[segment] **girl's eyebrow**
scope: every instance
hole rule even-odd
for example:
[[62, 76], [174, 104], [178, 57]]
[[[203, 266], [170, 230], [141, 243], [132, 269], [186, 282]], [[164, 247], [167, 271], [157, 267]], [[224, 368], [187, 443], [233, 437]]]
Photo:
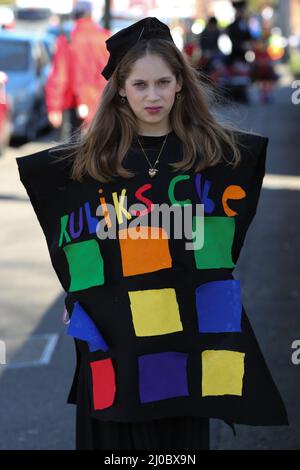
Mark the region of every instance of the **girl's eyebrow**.
[[[165, 76], [160, 78], [156, 81], [159, 81], [165, 79], [170, 79], [173, 77], [169, 76]], [[133, 79], [132, 82], [138, 81], [145, 82], [146, 82], [146, 80], [140, 79], [136, 78], [138, 79]]]

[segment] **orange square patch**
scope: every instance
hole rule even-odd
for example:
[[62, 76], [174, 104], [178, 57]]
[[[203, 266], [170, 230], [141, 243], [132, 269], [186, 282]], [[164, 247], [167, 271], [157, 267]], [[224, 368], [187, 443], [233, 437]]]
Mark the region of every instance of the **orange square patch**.
[[140, 226], [138, 227], [131, 227], [119, 231], [119, 240], [121, 252], [123, 275], [128, 276], [148, 273], [151, 272], [172, 267], [172, 261], [169, 249], [169, 238], [167, 233], [162, 227]]

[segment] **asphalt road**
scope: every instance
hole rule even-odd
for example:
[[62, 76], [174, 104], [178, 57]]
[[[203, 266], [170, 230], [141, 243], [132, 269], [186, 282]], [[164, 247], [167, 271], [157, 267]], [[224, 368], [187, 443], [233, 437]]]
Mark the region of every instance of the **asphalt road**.
[[[0, 208], [2, 227], [0, 233], [0, 278], [1, 284], [0, 307], [0, 339], [7, 341], [9, 362], [20, 365], [14, 369], [0, 364], [0, 449], [74, 449], [75, 406], [66, 404], [67, 393], [71, 382], [75, 360], [72, 339], [65, 335], [65, 327], [61, 321], [63, 295], [50, 262], [45, 242], [23, 187], [19, 181], [15, 161], [16, 156], [25, 155], [54, 144], [52, 134], [41, 137], [40, 141], [27, 144], [18, 148], [10, 148], [0, 160]], [[243, 302], [265, 358], [288, 409], [290, 426], [270, 427], [236, 426], [237, 436], [233, 436], [231, 429], [218, 420], [211, 420], [211, 448], [216, 449], [300, 449], [300, 408], [298, 402], [300, 386], [300, 367], [291, 363], [291, 344], [296, 339], [300, 339], [300, 322], [299, 318], [300, 286], [299, 254], [300, 246], [299, 228], [300, 164], [299, 153], [300, 135], [299, 131], [300, 107], [291, 103], [291, 87], [278, 90], [274, 103], [263, 106], [258, 103], [254, 93], [252, 105], [223, 110], [223, 116], [231, 119], [242, 128], [259, 132], [270, 137], [266, 175], [257, 214], [248, 232], [246, 241], [234, 276], [241, 280]], [[48, 364], [35, 364], [35, 360], [40, 360], [43, 347], [52, 343], [53, 348], [48, 349]]]

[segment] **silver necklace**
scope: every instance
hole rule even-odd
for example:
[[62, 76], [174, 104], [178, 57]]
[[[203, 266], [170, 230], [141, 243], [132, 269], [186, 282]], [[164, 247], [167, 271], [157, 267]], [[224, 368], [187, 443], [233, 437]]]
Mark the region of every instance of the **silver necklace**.
[[154, 167], [158, 164], [159, 160], [161, 154], [167, 139], [168, 135], [168, 133], [165, 138], [161, 148], [158, 156], [153, 166], [151, 164], [138, 138], [137, 136], [137, 139], [146, 158], [149, 164], [150, 169], [149, 167], [148, 173], [150, 177], [154, 177], [158, 172], [159, 170]]

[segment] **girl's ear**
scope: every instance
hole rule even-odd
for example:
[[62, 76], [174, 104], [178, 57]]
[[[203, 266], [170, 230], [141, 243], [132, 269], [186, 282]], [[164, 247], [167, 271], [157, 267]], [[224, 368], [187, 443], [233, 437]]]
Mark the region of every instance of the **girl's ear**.
[[176, 91], [178, 92], [181, 91], [182, 87], [182, 77], [180, 76], [177, 81]]

